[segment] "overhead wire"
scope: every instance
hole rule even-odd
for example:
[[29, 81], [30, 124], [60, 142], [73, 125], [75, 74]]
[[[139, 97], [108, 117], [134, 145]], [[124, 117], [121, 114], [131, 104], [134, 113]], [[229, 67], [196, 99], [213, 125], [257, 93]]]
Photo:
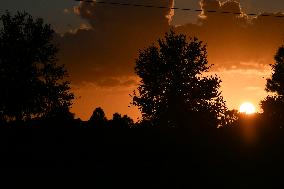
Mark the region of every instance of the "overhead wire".
[[[160, 6], [147, 4], [125, 3], [119, 2], [103, 1], [85, 0], [74, 0], [80, 2], [92, 3], [109, 5], [120, 6], [138, 7], [149, 8], [165, 9], [176, 10], [186, 11], [197, 12], [202, 12], [213, 13], [226, 14], [241, 15], [244, 13], [240, 12], [225, 11], [213, 10], [204, 10], [200, 9], [184, 8], [178, 7]], [[278, 12], [277, 14], [271, 13], [272, 14], [264, 13], [246, 13], [245, 15], [251, 16], [255, 16], [270, 17], [284, 18], [284, 13], [282, 12]]]

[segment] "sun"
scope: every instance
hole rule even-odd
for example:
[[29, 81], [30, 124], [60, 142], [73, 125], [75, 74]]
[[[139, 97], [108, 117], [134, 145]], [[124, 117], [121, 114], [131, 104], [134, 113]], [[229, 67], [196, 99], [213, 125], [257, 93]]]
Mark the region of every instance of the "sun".
[[256, 113], [256, 109], [254, 105], [252, 103], [248, 102], [245, 102], [241, 104], [239, 110], [241, 113], [249, 114], [253, 114]]

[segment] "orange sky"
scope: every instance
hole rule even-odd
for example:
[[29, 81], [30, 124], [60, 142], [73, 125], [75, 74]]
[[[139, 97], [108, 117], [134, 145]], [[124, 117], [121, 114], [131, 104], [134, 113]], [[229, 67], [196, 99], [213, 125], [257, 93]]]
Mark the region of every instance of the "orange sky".
[[[75, 13], [87, 21], [90, 26], [57, 37], [61, 49], [59, 59], [62, 63], [66, 64], [72, 79], [75, 93], [78, 97], [72, 109], [78, 117], [84, 120], [88, 119], [95, 108], [99, 106], [103, 108], [109, 118], [116, 112], [127, 114], [135, 119], [140, 115], [137, 109], [129, 106], [131, 101], [130, 95], [137, 86], [137, 79], [134, 73], [135, 58], [137, 58], [138, 50], [146, 47], [163, 35], [170, 27], [170, 18], [165, 16], [171, 11], [163, 9], [147, 9], [123, 7], [108, 7], [100, 5], [82, 3], [75, 9]], [[270, 74], [269, 64], [273, 63], [273, 57], [278, 47], [283, 44], [284, 32], [284, 25], [283, 18], [267, 17], [258, 16], [254, 17], [247, 16], [245, 11], [239, 3], [234, 1], [200, 0], [200, 9], [205, 10], [243, 12], [242, 16], [208, 13], [196, 18], [196, 23], [190, 23], [177, 26], [175, 30], [190, 36], [196, 36], [208, 44], [208, 62], [214, 65], [210, 73], [215, 74], [222, 78], [221, 90], [229, 108], [237, 109], [242, 102], [249, 101], [258, 106], [259, 102], [268, 94], [264, 91], [266, 79]], [[164, 6], [171, 6], [174, 1], [156, 0], [157, 5]], [[137, 0], [133, 3], [143, 1], [146, 5], [150, 0]]]
[[[113, 113], [118, 112], [129, 115], [135, 120], [140, 116], [139, 110], [137, 108], [130, 105], [131, 99], [130, 95], [132, 91], [136, 89], [135, 85], [123, 88], [119, 87], [110, 87], [108, 88], [100, 87], [90, 84], [86, 84], [74, 90], [78, 98], [73, 106], [73, 110], [77, 116], [86, 121], [90, 116], [95, 107], [103, 107], [108, 118], [111, 118]], [[212, 74], [217, 74], [222, 80], [221, 90], [227, 105], [229, 109], [238, 109], [241, 103], [246, 102], [251, 102], [257, 107], [257, 111], [260, 111], [259, 103], [267, 94], [264, 89], [265, 88], [266, 78], [270, 75], [270, 71], [268, 68], [260, 71], [256, 70], [232, 70], [217, 72], [212, 72]]]

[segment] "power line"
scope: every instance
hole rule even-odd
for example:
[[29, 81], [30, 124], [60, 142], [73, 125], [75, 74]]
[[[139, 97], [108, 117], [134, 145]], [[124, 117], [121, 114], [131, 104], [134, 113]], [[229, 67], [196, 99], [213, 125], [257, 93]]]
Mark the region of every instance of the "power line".
[[[140, 4], [125, 3], [113, 2], [100, 1], [88, 0], [74, 0], [80, 2], [93, 3], [109, 5], [120, 6], [140, 7], [147, 8], [166, 9], [177, 10], [186, 11], [197, 12], [201, 12], [203, 11], [209, 13], [229, 14], [237, 15], [241, 15], [244, 13], [240, 12], [223, 11], [213, 10], [204, 10], [206, 11], [199, 9], [183, 8], [177, 7], [159, 6], [154, 5]], [[271, 17], [284, 18], [284, 13], [280, 12], [276, 14], [278, 15], [272, 14], [267, 14], [247, 13], [246, 15], [250, 16], [254, 16]]]

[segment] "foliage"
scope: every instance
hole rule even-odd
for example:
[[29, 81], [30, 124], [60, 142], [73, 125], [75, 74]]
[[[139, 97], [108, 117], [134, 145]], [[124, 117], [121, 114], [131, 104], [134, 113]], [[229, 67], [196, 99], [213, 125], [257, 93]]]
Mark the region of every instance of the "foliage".
[[96, 108], [93, 112], [93, 113], [88, 122], [89, 124], [89, 125], [99, 128], [103, 128], [107, 126], [107, 121], [108, 121], [102, 108], [100, 107]]
[[277, 94], [277, 96], [284, 96], [284, 46], [283, 46], [279, 48], [278, 51], [275, 56], [275, 64], [271, 65], [272, 70], [272, 74], [271, 78], [267, 79], [266, 90], [268, 92], [272, 92]]
[[282, 124], [283, 126], [284, 116], [284, 46], [283, 46], [278, 49], [278, 50], [275, 56], [275, 64], [271, 65], [272, 70], [272, 74], [271, 78], [267, 79], [266, 90], [267, 92], [271, 92], [275, 95], [269, 95], [261, 102], [261, 106], [263, 110], [264, 115], [267, 119], [271, 120], [272, 124], [278, 127]]
[[138, 88], [138, 94], [134, 90], [133, 104], [140, 108], [144, 120], [149, 120], [160, 123], [162, 122], [174, 126], [182, 124], [189, 119], [209, 124], [214, 127], [220, 123], [220, 119], [226, 109], [225, 104], [219, 90], [221, 80], [216, 76], [204, 76], [208, 72], [210, 67], [207, 60], [207, 51], [206, 46], [196, 38], [191, 38], [187, 41], [186, 36], [181, 34], [176, 34], [172, 31], [166, 34], [164, 39], [158, 39], [158, 45], [153, 45], [141, 51], [137, 60], [135, 69], [136, 73], [140, 78], [140, 84]]
[[130, 128], [134, 126], [134, 122], [130, 117], [126, 115], [122, 116], [122, 115], [118, 113], [114, 113], [116, 114], [113, 114], [113, 117], [111, 121], [110, 119], [110, 125], [112, 128], [116, 128], [118, 129], [122, 128], [123, 129]]
[[42, 19], [33, 19], [31, 15], [19, 12], [13, 16], [8, 12], [0, 16], [0, 91], [0, 108], [1, 118], [8, 121], [15, 120], [27, 120], [33, 118], [45, 117], [52, 112], [58, 111], [61, 108], [65, 110], [71, 106], [74, 96], [70, 91], [70, 82], [65, 80], [67, 73], [63, 65], [56, 65], [56, 55], [58, 51], [57, 47], [53, 43], [54, 30], [49, 25], [45, 24]]
[[120, 129], [124, 129], [131, 128], [134, 126], [134, 122], [130, 117], [126, 115], [122, 116], [121, 114], [117, 113], [113, 114], [113, 118], [110, 120], [107, 119], [105, 115], [104, 111], [100, 106], [93, 111], [93, 113], [88, 122], [88, 126], [92, 128], [107, 128]]
[[238, 110], [234, 110], [236, 109], [232, 110], [229, 110], [225, 111], [225, 113], [222, 120], [222, 124], [221, 124], [222, 126], [231, 127], [237, 126], [240, 118], [240, 112], [239, 114]]

